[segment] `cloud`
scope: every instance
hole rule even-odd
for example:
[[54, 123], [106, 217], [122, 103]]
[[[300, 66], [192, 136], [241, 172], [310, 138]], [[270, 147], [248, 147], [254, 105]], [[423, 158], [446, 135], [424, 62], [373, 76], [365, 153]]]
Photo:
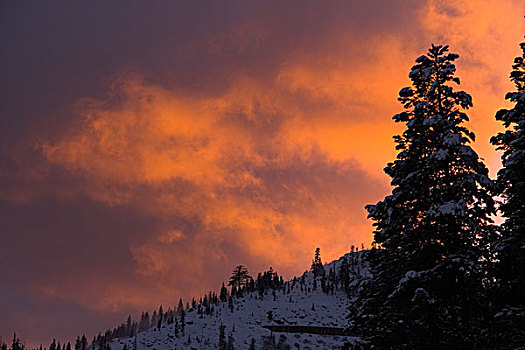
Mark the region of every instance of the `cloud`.
[[[206, 1], [154, 4], [130, 1], [126, 5], [101, 3], [13, 7], [2, 39], [11, 55], [0, 58], [5, 74], [3, 113], [0, 144], [1, 220], [8, 233], [0, 235], [0, 269], [18, 282], [17, 296], [6, 290], [2, 310], [9, 310], [10, 319], [23, 319], [13, 305], [37, 305], [33, 321], [62, 327], [61, 320], [49, 321], [50, 309], [76, 308], [79, 324], [89, 318], [91, 331], [114, 325], [116, 314], [176, 303], [179, 296], [188, 297], [218, 286], [236, 264], [243, 263], [253, 272], [271, 266], [288, 276], [307, 267], [315, 246], [321, 246], [324, 261], [348, 251], [348, 245], [371, 241], [371, 226], [362, 207], [388, 194], [388, 179], [380, 170], [396, 156], [391, 136], [402, 130], [390, 118], [402, 109], [397, 100], [398, 90], [410, 83], [407, 74], [415, 59], [433, 43], [448, 43], [461, 57], [457, 65], [463, 88], [474, 96], [471, 127], [479, 134], [475, 147], [494, 170], [500, 164], [487, 139], [498, 129], [493, 117], [511, 86], [506, 78], [524, 29], [521, 14], [524, 9], [520, 1], [376, 1], [336, 1], [291, 3], [282, 1], [244, 2], [232, 6]], [[50, 282], [48, 276], [57, 276], [59, 283]], [[20, 330], [24, 321], [12, 322]]]
[[[158, 217], [167, 228], [131, 248], [143, 274], [166, 274], [175, 266], [179, 269], [182, 262], [171, 256], [175, 252], [185, 260], [221, 259], [229, 253], [220, 249], [221, 242], [238, 242], [251, 258], [274, 263], [289, 271], [296, 267], [298, 260], [306, 260], [315, 245], [325, 246], [327, 256], [336, 257], [350, 241], [349, 229], [356, 225], [361, 229], [365, 224], [362, 210], [354, 214], [356, 207], [361, 207], [362, 195], [369, 198], [377, 194], [378, 182], [370, 177], [352, 156], [336, 157], [314, 137], [295, 138], [294, 133], [302, 123], [331, 123], [331, 118], [320, 119], [315, 115], [307, 115], [281, 96], [297, 94], [278, 78], [276, 88], [264, 94], [254, 81], [244, 80], [220, 97], [200, 99], [147, 84], [136, 77], [122, 79], [105, 101], [87, 101], [82, 108], [82, 122], [58, 140], [43, 145], [43, 153], [50, 163], [66, 170], [83, 181], [86, 193], [94, 199], [111, 205], [130, 205], [142, 212]], [[365, 232], [358, 232], [359, 238], [367, 237]], [[215, 242], [206, 246], [203, 241]]]
[[484, 156], [493, 176], [501, 166], [500, 155], [489, 143], [489, 138], [501, 129], [500, 123], [496, 123], [494, 116], [496, 111], [509, 105], [504, 99], [505, 93], [514, 89], [513, 85], [508, 78], [514, 57], [521, 54], [518, 43], [522, 41], [525, 30], [525, 22], [520, 14], [525, 13], [525, 4], [520, 1], [512, 0], [500, 2], [482, 1], [463, 1], [445, 2], [434, 0], [428, 2], [427, 6], [419, 11], [419, 21], [420, 25], [434, 42], [449, 44], [452, 51], [460, 54], [460, 59], [457, 64], [462, 83], [461, 88], [473, 95], [474, 108], [470, 111], [471, 121], [469, 127], [476, 131], [478, 141], [475, 145], [477, 151]]

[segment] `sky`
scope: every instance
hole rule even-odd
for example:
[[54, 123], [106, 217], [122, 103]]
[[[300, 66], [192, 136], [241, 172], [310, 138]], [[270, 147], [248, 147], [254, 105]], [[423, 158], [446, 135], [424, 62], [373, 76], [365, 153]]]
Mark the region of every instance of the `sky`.
[[390, 194], [389, 180], [382, 170], [396, 155], [392, 136], [403, 130], [390, 119], [403, 108], [396, 99], [400, 88], [409, 85], [408, 72], [418, 56], [425, 53], [431, 43], [447, 45], [461, 56], [456, 65], [461, 87], [474, 97], [468, 127], [478, 135], [473, 147], [484, 159], [493, 177], [500, 166], [499, 157], [487, 140], [501, 129], [493, 116], [498, 109], [509, 106], [503, 96], [514, 88], [507, 78], [525, 32], [525, 3], [520, 0], [483, 1], [381, 0], [355, 1], [52, 1], [40, 2], [0, 1], [0, 256], [0, 336], [9, 341], [14, 330], [29, 346], [48, 345], [52, 339], [73, 341], [78, 334], [92, 335], [123, 322], [129, 314], [138, 319], [141, 311], [176, 305], [177, 301], [218, 289], [236, 265], [243, 264], [253, 273], [272, 267], [287, 278], [303, 272], [309, 265], [317, 246], [326, 262], [348, 253], [350, 245], [371, 245], [372, 227], [363, 207]]

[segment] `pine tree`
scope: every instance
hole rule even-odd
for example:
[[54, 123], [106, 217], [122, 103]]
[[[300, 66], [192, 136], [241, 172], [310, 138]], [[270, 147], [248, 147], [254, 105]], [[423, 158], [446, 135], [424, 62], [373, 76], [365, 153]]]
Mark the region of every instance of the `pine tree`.
[[312, 271], [315, 277], [322, 276], [324, 276], [325, 272], [322, 262], [320, 254], [320, 249], [318, 246], [315, 251], [314, 259], [313, 259], [311, 267], [311, 271]]
[[[17, 337], [16, 333], [14, 333], [12, 343], [12, 350], [23, 350], [23, 348], [21, 344], [20, 343], [20, 339]], [[49, 349], [51, 350], [51, 348]]]
[[495, 306], [495, 331], [492, 336], [496, 335], [496, 340], [502, 348], [509, 349], [525, 344], [525, 302], [524, 298], [525, 284], [525, 43], [521, 43], [522, 55], [515, 58], [510, 78], [515, 83], [516, 91], [507, 93], [506, 98], [515, 104], [511, 110], [501, 109], [496, 114], [496, 119], [502, 122], [507, 131], [497, 134], [490, 142], [503, 152], [502, 157], [502, 167], [499, 171], [497, 180], [503, 200], [499, 208], [505, 219], [499, 230], [499, 235], [492, 246], [496, 261], [492, 274], [496, 281], [495, 292], [492, 296], [492, 301]]
[[395, 161], [387, 165], [385, 171], [392, 179], [393, 193], [377, 204], [367, 206], [369, 217], [375, 221], [374, 242], [384, 248], [369, 254], [373, 278], [360, 295], [354, 329], [381, 349], [397, 348], [446, 348], [451, 346], [472, 348], [477, 341], [484, 310], [482, 280], [484, 276], [481, 263], [489, 258], [488, 244], [491, 238], [491, 222], [490, 215], [494, 214], [493, 183], [488, 177], [488, 170], [468, 144], [476, 137], [462, 124], [469, 119], [464, 111], [473, 105], [471, 98], [466, 92], [453, 90], [451, 83], [461, 83], [454, 75], [456, 69], [453, 62], [460, 56], [448, 52], [448, 46], [432, 46], [427, 54], [418, 58], [409, 75], [413, 86], [400, 89], [399, 100], [406, 110], [392, 118], [397, 122], [407, 123], [403, 134], [394, 137], [399, 153]]
[[157, 329], [161, 330], [160, 329], [162, 325], [164, 316], [162, 305], [159, 308], [158, 314]]
[[155, 327], [156, 323], [157, 325], [157, 321], [158, 315], [157, 317], [157, 312], [155, 309], [152, 314], [150, 324], [150, 328]]
[[86, 350], [88, 349], [88, 345], [87, 338], [83, 335], [80, 342], [80, 350]]
[[350, 272], [348, 260], [344, 257], [339, 270], [339, 280], [341, 284], [341, 288], [346, 292], [349, 293], [350, 276], [349, 274]]
[[[249, 281], [250, 277], [249, 272], [248, 274], [248, 269], [242, 265], [238, 265], [233, 271], [229, 280], [228, 285], [239, 290]], [[234, 294], [232, 291], [232, 295]]]
[[180, 322], [181, 332], [184, 337], [185, 331], [185, 310], [183, 309], [181, 309], [180, 318]]
[[224, 284], [224, 282], [223, 281], [220, 291], [220, 296], [219, 298], [221, 302], [226, 302], [228, 298], [228, 294], [227, 289]]
[[184, 307], [182, 298], [180, 298], [178, 304], [177, 308], [177, 312], [180, 316], [181, 313], [184, 309]]
[[143, 332], [149, 329], [150, 327], [150, 321], [149, 314], [146, 310], [145, 314], [144, 311], [141, 316], [141, 320], [140, 320], [138, 332]]
[[131, 315], [128, 315], [127, 322], [126, 321], [126, 326], [125, 330], [126, 336], [133, 336], [132, 331], [132, 322]]

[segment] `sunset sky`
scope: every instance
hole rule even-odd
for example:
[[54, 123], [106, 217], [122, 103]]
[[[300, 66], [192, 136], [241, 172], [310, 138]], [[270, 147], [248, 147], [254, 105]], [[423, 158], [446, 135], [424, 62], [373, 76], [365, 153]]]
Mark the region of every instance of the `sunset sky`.
[[316, 246], [326, 262], [347, 252], [351, 244], [369, 246], [373, 234], [363, 206], [380, 200], [391, 191], [383, 167], [396, 156], [392, 136], [403, 129], [390, 118], [403, 109], [396, 99], [400, 89], [409, 84], [408, 73], [415, 59], [426, 52], [431, 43], [450, 45], [451, 51], [460, 54], [457, 66], [462, 88], [474, 97], [468, 127], [476, 132], [475, 150], [485, 159], [493, 177], [501, 164], [488, 139], [502, 129], [494, 119], [495, 111], [508, 105], [503, 96], [514, 87], [507, 78], [525, 32], [524, 0], [393, 1], [389, 0], [345, 1], [191, 1], [1, 1], [0, 11], [0, 336], [7, 342], [15, 331], [31, 346], [48, 345], [53, 338], [64, 342], [84, 333], [90, 337], [148, 309], [175, 305], [180, 297], [185, 299], [218, 289], [234, 267], [242, 263], [253, 273], [271, 267], [288, 277], [301, 273], [309, 266]]

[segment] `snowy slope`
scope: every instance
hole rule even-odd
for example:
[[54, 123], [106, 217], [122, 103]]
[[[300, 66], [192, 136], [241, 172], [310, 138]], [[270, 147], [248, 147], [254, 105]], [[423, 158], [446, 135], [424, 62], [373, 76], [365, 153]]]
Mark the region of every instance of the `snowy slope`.
[[[314, 276], [310, 271], [304, 275], [304, 284], [299, 283], [300, 277], [285, 283], [285, 288], [273, 292], [269, 289], [261, 299], [258, 292], [247, 293], [242, 297], [234, 299], [233, 311], [229, 309], [228, 302], [218, 302], [210, 315], [199, 315], [196, 310], [188, 309], [185, 319], [186, 323], [184, 336], [179, 332], [179, 337], [175, 337], [175, 324], [164, 324], [160, 329], [152, 328], [129, 339], [116, 339], [110, 344], [112, 350], [122, 350], [125, 344], [128, 349], [167, 349], [219, 349], [219, 336], [221, 324], [225, 326], [226, 341], [231, 334], [235, 349], [249, 349], [253, 338], [257, 349], [273, 348], [264, 342], [271, 342], [271, 332], [261, 326], [268, 325], [286, 325], [344, 327], [349, 323], [345, 318], [348, 313], [348, 296], [340, 287], [328, 294], [321, 291], [319, 276], [316, 282], [317, 287], [314, 291]], [[287, 333], [274, 333], [275, 343], [282, 343], [280, 348], [287, 349], [286, 344], [292, 349], [336, 349], [341, 347], [344, 342], [355, 342], [357, 338], [338, 336], [327, 336], [311, 334]], [[361, 253], [348, 253], [343, 257], [325, 266], [326, 273], [333, 267], [337, 273], [344, 257], [351, 262], [350, 280], [354, 285], [369, 274], [367, 266], [363, 261]]]

